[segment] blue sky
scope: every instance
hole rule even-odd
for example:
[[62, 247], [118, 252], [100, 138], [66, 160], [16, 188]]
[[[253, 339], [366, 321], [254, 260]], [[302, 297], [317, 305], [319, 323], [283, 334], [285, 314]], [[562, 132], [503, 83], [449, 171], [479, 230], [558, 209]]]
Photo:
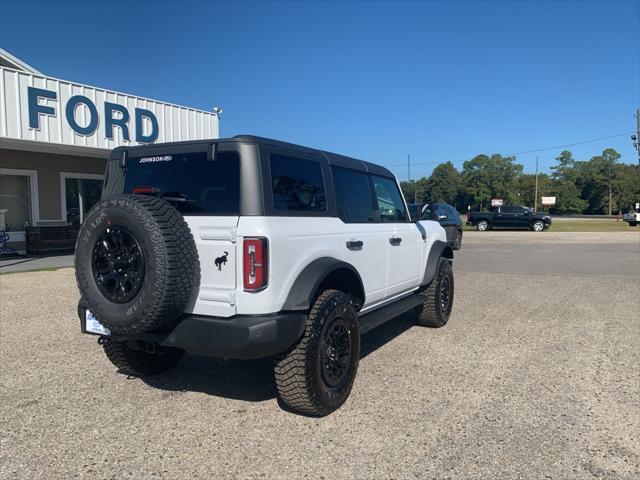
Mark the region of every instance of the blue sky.
[[[477, 153], [513, 153], [631, 132], [635, 129], [634, 111], [640, 107], [640, 1], [521, 2], [516, 0], [492, 2], [233, 2], [0, 2], [0, 45], [47, 75], [208, 110], [217, 105], [224, 109], [220, 131], [224, 137], [246, 132], [322, 148], [387, 165], [403, 180], [407, 178], [406, 159], [411, 154], [413, 178], [429, 174], [435, 164], [452, 159], [457, 167]], [[628, 135], [569, 148], [580, 159], [587, 159], [610, 146], [617, 149], [628, 164], [637, 161]], [[561, 149], [518, 155], [527, 172], [534, 170], [536, 154], [545, 172]]]

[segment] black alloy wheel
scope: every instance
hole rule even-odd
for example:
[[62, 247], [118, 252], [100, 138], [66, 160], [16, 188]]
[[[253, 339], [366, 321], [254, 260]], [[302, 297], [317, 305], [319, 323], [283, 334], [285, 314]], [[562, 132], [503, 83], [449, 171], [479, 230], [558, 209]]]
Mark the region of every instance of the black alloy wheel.
[[444, 313], [450, 311], [449, 306], [451, 299], [451, 284], [449, 276], [443, 276], [440, 283], [440, 294], [439, 296], [441, 309]]
[[330, 387], [334, 387], [340, 384], [345, 378], [345, 374], [349, 370], [351, 351], [351, 338], [348, 325], [344, 319], [337, 317], [333, 321], [328, 328], [323, 341], [322, 349], [323, 353], [322, 362], [322, 376], [325, 383]]
[[145, 274], [145, 263], [143, 253], [137, 240], [127, 228], [117, 225], [107, 226], [105, 231], [98, 238], [92, 251], [92, 271], [97, 286], [106, 299], [114, 303], [127, 303], [136, 296], [142, 286]]

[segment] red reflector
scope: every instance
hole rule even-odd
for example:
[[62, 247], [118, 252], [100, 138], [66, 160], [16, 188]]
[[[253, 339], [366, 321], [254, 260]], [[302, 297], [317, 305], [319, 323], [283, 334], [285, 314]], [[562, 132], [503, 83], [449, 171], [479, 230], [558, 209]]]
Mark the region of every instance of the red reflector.
[[268, 243], [266, 238], [262, 237], [258, 237], [254, 238], [246, 237], [243, 243], [243, 282], [245, 291], [257, 291], [266, 288], [268, 281]]
[[132, 189], [132, 193], [135, 194], [154, 194], [159, 193], [159, 189], [149, 186], [139, 186]]

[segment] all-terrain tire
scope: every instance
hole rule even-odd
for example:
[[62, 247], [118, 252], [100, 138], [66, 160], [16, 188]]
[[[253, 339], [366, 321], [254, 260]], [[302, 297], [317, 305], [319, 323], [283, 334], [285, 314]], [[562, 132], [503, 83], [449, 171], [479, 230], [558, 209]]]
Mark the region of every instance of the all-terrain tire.
[[[322, 292], [315, 302], [308, 316], [304, 333], [296, 345], [278, 361], [275, 367], [275, 378], [279, 399], [292, 410], [315, 416], [325, 416], [339, 408], [348, 398], [357, 372], [360, 350], [359, 324], [356, 312], [347, 294], [333, 289]], [[339, 327], [345, 329], [349, 342], [348, 354], [340, 356], [347, 363], [343, 374], [335, 384], [331, 384], [333, 380], [323, 366], [325, 361], [331, 358], [330, 353], [332, 334]]]
[[424, 297], [424, 302], [416, 308], [417, 323], [422, 326], [435, 328], [439, 328], [443, 326], [448, 322], [453, 305], [454, 293], [454, 280], [453, 273], [450, 261], [443, 257], [439, 257], [438, 263], [435, 277], [425, 291], [420, 294]]
[[141, 195], [121, 195], [98, 202], [89, 213], [80, 231], [76, 244], [75, 263], [77, 283], [83, 299], [98, 321], [111, 330], [112, 335], [131, 335], [171, 327], [183, 313], [189, 301], [199, 288], [200, 266], [195, 242], [188, 226], [180, 213], [171, 205], [157, 197]]
[[122, 342], [116, 341], [107, 337], [101, 337], [101, 342], [107, 357], [118, 369], [123, 374], [140, 377], [156, 375], [167, 372], [172, 368], [181, 360], [185, 353], [182, 349], [166, 347], [156, 347], [156, 351], [152, 353], [144, 350], [141, 345], [131, 342]]

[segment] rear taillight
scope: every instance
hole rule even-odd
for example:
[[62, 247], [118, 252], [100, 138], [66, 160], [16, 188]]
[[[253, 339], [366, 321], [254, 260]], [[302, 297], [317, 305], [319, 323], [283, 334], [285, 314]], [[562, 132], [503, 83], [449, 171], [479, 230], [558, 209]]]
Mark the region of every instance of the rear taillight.
[[161, 192], [161, 190], [157, 188], [150, 186], [138, 186], [134, 188], [133, 187], [132, 192], [133, 194], [150, 195], [154, 195]]
[[257, 291], [266, 288], [268, 281], [268, 243], [266, 238], [262, 237], [245, 237], [243, 245], [243, 282], [245, 291]]

